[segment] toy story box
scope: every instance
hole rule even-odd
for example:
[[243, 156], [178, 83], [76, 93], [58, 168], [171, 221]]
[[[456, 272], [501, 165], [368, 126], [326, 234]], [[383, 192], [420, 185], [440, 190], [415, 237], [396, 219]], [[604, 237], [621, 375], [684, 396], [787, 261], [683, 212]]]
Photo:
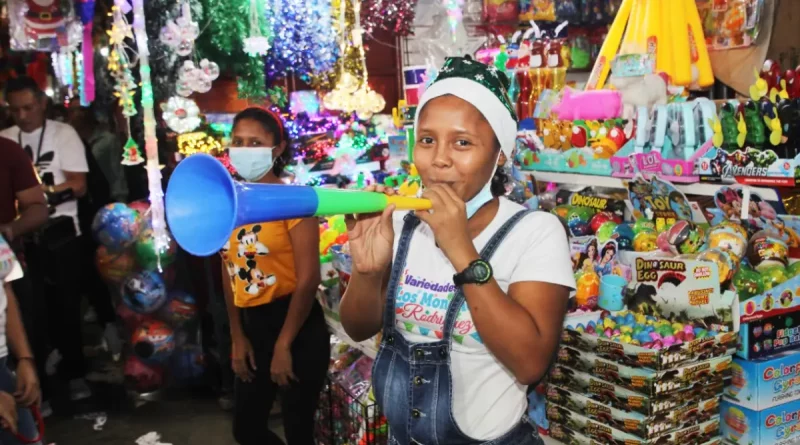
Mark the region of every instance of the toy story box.
[[745, 408], [756, 411], [760, 411], [800, 399], [800, 351], [789, 351], [764, 359], [752, 360], [734, 359], [732, 366], [732, 376], [731, 383], [724, 389], [727, 400]]
[[740, 406], [728, 400], [723, 399], [721, 406], [721, 429], [724, 440], [731, 444], [754, 445], [784, 445], [795, 444], [800, 441], [800, 399], [760, 411], [751, 410]]

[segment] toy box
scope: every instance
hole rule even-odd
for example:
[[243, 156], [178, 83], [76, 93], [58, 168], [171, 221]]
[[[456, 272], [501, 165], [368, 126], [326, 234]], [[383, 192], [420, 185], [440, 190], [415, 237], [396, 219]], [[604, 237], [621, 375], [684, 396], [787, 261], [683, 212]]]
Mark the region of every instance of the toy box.
[[782, 158], [772, 150], [762, 150], [750, 147], [746, 147], [729, 152], [719, 148], [713, 148], [697, 160], [696, 171], [701, 180], [708, 182], [737, 183], [751, 185], [778, 186], [795, 186], [794, 172], [800, 161], [800, 157], [790, 158]]
[[[625, 366], [600, 357], [592, 353], [583, 351], [567, 346], [562, 346], [558, 353], [557, 362], [562, 365], [592, 375], [619, 386], [652, 397], [663, 397], [683, 390], [696, 384], [713, 383], [730, 375], [732, 357], [727, 355], [665, 371], [656, 371], [646, 368]], [[733, 354], [733, 347], [728, 353]]]
[[559, 386], [589, 397], [594, 400], [623, 411], [631, 411], [647, 416], [652, 416], [667, 413], [688, 403], [694, 403], [722, 395], [725, 381], [721, 376], [710, 381], [688, 385], [681, 391], [660, 397], [649, 396], [611, 383], [602, 377], [598, 377], [557, 364], [550, 373], [550, 382]]
[[731, 401], [745, 408], [758, 411], [773, 407], [800, 399], [800, 351], [789, 351], [768, 358], [757, 360], [744, 360], [736, 357], [732, 366], [732, 378], [731, 383], [725, 390], [725, 396]]
[[678, 408], [662, 414], [650, 416], [646, 416], [640, 413], [625, 411], [598, 402], [588, 397], [558, 386], [550, 384], [547, 391], [547, 399], [549, 403], [562, 406], [581, 415], [644, 439], [655, 437], [677, 429], [682, 429], [710, 419], [719, 413], [720, 397], [713, 397], [704, 401], [688, 403]]
[[[605, 423], [596, 421], [555, 404], [549, 404], [548, 409], [548, 418], [551, 423], [551, 434], [555, 425], [570, 431], [598, 441], [605, 444], [636, 445], [683, 445], [697, 443], [704, 443], [717, 438], [720, 433], [720, 419], [718, 415], [704, 422], [650, 439], [642, 439], [609, 426]], [[571, 439], [568, 443], [574, 443]]]
[[740, 345], [737, 356], [746, 359], [754, 359], [772, 355], [776, 353], [800, 348], [800, 296], [797, 292], [800, 288], [800, 276], [791, 279], [779, 285], [764, 293], [739, 302], [739, 307], [741, 324]]
[[783, 445], [796, 444], [800, 438], [800, 399], [760, 411], [749, 410], [723, 398], [720, 416], [722, 420], [721, 424], [722, 436], [727, 443], [747, 445]]

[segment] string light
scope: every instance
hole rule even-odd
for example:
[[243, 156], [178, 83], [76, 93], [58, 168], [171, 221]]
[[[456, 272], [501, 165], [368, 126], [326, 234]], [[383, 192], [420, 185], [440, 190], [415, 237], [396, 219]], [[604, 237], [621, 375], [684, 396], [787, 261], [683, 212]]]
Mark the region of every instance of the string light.
[[107, 61], [107, 66], [114, 81], [114, 95], [117, 99], [123, 115], [128, 118], [137, 114], [134, 98], [136, 86], [133, 76], [130, 70], [130, 62], [126, 53], [125, 38], [133, 38], [132, 29], [126, 18], [129, 6], [125, 0], [116, 0], [109, 14], [112, 18], [112, 27], [107, 32], [111, 49]]
[[177, 139], [178, 148], [179, 152], [187, 156], [197, 153], [212, 153], [222, 149], [222, 145], [219, 140], [205, 132], [193, 132], [179, 135]]
[[[153, 231], [154, 247], [156, 252], [164, 252], [169, 248], [170, 240], [166, 225], [163, 199], [164, 195], [161, 183], [162, 179], [158, 155], [158, 141], [156, 133], [156, 124], [154, 112], [154, 102], [149, 61], [148, 37], [146, 33], [143, 0], [133, 0], [133, 13], [134, 21], [133, 26], [139, 59], [139, 70], [141, 82], [141, 102], [143, 117], [146, 160], [146, 168], [148, 180], [151, 221], [150, 222]], [[158, 255], [159, 261], [157, 269], [161, 270], [160, 255]]]
[[250, 4], [249, 11], [250, 15], [249, 32], [249, 36], [243, 40], [243, 49], [250, 57], [265, 56], [270, 48], [269, 36], [262, 36], [260, 19], [261, 15], [259, 6], [257, 0], [250, 0]]

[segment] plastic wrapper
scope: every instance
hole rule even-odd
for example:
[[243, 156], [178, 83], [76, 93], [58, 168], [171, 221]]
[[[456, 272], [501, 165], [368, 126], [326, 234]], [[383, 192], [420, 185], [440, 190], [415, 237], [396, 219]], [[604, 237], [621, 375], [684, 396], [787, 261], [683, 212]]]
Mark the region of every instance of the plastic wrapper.
[[513, 0], [483, 0], [483, 21], [487, 23], [501, 23], [516, 22], [520, 13], [520, 2]]
[[538, 21], [556, 21], [556, 10], [555, 6], [556, 0], [521, 0], [519, 3], [520, 12], [519, 17], [520, 21], [526, 22], [531, 20]]
[[336, 379], [338, 383], [344, 387], [349, 393], [362, 402], [368, 401], [369, 394], [369, 390], [371, 386], [371, 376], [373, 361], [370, 357], [362, 356], [353, 362], [351, 366], [345, 371], [338, 375]]
[[15, 51], [43, 51], [47, 52], [62, 51], [74, 51], [82, 40], [83, 28], [79, 19], [76, 15], [71, 2], [67, 0], [25, 0], [8, 3], [10, 43], [10, 48]]

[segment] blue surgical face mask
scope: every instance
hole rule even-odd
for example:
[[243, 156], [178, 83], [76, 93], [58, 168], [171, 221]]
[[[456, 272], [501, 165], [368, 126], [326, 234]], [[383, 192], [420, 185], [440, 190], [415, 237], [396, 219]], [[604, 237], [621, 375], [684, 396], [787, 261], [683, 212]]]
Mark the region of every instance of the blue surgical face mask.
[[274, 147], [229, 147], [229, 156], [231, 163], [241, 177], [248, 181], [253, 182], [257, 181], [265, 176], [272, 168], [274, 162], [272, 154]]
[[491, 179], [475, 196], [466, 203], [466, 210], [467, 218], [469, 219], [477, 213], [477, 211], [494, 198], [494, 197], [491, 191]]

